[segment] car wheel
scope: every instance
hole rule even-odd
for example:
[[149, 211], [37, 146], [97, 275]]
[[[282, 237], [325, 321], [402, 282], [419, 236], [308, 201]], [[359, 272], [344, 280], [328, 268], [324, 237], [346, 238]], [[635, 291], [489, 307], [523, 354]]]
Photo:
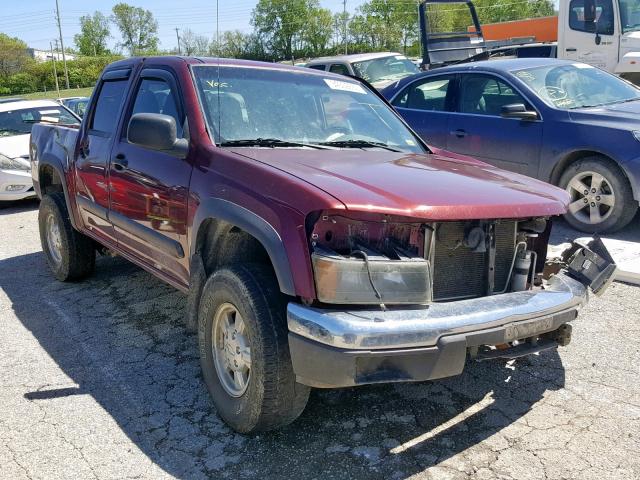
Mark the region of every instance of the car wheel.
[[594, 156], [585, 158], [574, 163], [564, 172], [560, 180], [560, 186], [570, 194], [571, 198], [568, 212], [564, 218], [570, 225], [579, 230], [590, 233], [614, 232], [624, 227], [633, 219], [638, 207], [627, 179], [615, 164], [605, 157], [599, 156]]
[[56, 278], [61, 281], [77, 280], [86, 277], [94, 271], [95, 265], [95, 250], [93, 241], [75, 230], [71, 224], [64, 195], [60, 192], [44, 195], [40, 204], [38, 218], [41, 244], [49, 267]]
[[288, 345], [288, 331], [285, 318], [286, 304], [277, 287], [277, 282], [271, 270], [261, 265], [233, 266], [216, 271], [207, 281], [203, 289], [198, 317], [198, 332], [200, 356], [204, 379], [220, 417], [232, 428], [238, 432], [248, 434], [274, 429], [290, 423], [300, 415], [306, 405], [310, 388], [296, 382], [291, 362]]

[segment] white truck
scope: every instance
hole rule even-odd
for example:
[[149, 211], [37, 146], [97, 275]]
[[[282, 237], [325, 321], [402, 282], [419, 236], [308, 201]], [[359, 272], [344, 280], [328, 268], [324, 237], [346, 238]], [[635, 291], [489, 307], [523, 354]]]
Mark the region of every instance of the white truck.
[[[472, 1], [428, 0], [420, 3], [420, 22], [423, 51], [423, 65], [427, 68], [433, 68], [441, 65], [497, 57], [514, 56], [519, 57], [546, 56], [578, 61], [595, 66], [616, 74], [636, 84], [640, 84], [640, 0], [559, 0], [557, 18], [548, 17], [549, 21], [557, 25], [557, 42], [540, 42], [539, 28], [548, 28], [549, 23], [527, 20], [503, 23], [505, 28], [500, 28], [501, 24], [487, 25], [487, 31], [492, 33], [485, 38]], [[469, 23], [472, 27], [463, 32], [438, 32], [435, 19], [439, 6], [455, 4], [467, 4], [470, 16]], [[518, 32], [515, 37], [512, 32]]]

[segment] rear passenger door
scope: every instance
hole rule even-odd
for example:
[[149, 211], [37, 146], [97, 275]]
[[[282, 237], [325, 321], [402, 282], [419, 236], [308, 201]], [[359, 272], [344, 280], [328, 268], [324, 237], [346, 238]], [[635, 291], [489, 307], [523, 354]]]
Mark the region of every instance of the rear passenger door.
[[528, 110], [534, 110], [531, 104], [507, 81], [491, 74], [471, 73], [461, 73], [456, 112], [451, 115], [448, 147], [451, 151], [471, 156], [505, 169], [532, 176], [537, 176], [542, 136], [542, 119], [534, 120], [524, 120], [501, 117], [501, 110], [504, 105], [523, 103]]
[[454, 106], [454, 95], [456, 78], [456, 74], [431, 76], [422, 78], [412, 83], [392, 99], [392, 104], [405, 120], [427, 144], [440, 148], [447, 148], [450, 116]]
[[162, 151], [155, 151], [127, 142], [127, 126], [132, 115], [139, 113], [157, 113], [172, 116], [176, 122], [178, 138], [188, 138], [182, 94], [177, 79], [170, 70], [147, 68], [141, 71], [135, 84], [124, 116], [125, 120], [114, 147], [110, 165], [111, 197], [110, 218], [115, 227], [121, 249], [145, 260], [148, 264], [182, 284], [188, 283], [187, 236], [187, 213], [188, 189], [192, 168], [189, 157], [182, 159]]
[[82, 125], [74, 169], [75, 179], [76, 202], [84, 226], [107, 245], [115, 245], [117, 240], [112, 224], [108, 218], [109, 198], [109, 178], [108, 166], [122, 108], [129, 83], [130, 69], [119, 69], [105, 72], [102, 76], [100, 83], [96, 88], [97, 95], [92, 103], [87, 119]]

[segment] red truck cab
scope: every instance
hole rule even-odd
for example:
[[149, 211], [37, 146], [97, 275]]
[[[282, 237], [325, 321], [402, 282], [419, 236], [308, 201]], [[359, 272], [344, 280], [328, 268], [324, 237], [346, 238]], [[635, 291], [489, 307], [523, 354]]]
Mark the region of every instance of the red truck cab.
[[311, 387], [328, 388], [383, 382], [426, 380], [460, 374], [467, 358], [515, 357], [569, 343], [570, 323], [587, 299], [587, 286], [602, 290], [616, 267], [589, 248], [576, 250], [575, 255], [588, 255], [595, 272], [581, 267], [548, 275], [542, 271], [552, 219], [566, 211], [568, 194], [553, 186], [425, 145], [375, 92], [357, 80], [309, 69], [246, 61], [173, 57], [126, 59], [107, 66], [97, 84], [79, 129], [35, 124], [31, 138], [32, 173], [41, 204], [39, 218], [43, 251], [54, 276], [63, 281], [85, 278], [94, 269], [96, 252], [113, 251], [188, 294], [187, 326], [197, 330], [204, 378], [221, 417], [240, 433], [272, 429], [293, 421], [303, 410]]

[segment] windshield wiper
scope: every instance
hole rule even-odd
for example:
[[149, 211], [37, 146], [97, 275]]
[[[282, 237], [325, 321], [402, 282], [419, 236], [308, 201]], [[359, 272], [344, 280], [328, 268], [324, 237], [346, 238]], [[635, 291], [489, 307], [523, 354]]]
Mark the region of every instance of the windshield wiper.
[[389, 151], [396, 152], [400, 152], [402, 151], [394, 148], [382, 142], [352, 139], [353, 140], [339, 140], [323, 142], [319, 143], [323, 145], [341, 148], [381, 148]]
[[310, 143], [291, 141], [274, 138], [257, 138], [255, 139], [245, 139], [229, 140], [221, 142], [219, 146], [228, 147], [248, 147], [252, 146], [276, 148], [277, 147], [306, 147], [318, 149], [329, 149], [328, 146]]

